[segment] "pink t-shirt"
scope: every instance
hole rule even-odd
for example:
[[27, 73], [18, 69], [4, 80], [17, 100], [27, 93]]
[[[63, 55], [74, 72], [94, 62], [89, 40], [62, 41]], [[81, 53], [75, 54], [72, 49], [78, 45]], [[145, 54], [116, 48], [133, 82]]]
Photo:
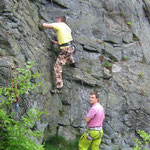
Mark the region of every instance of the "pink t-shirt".
[[98, 103], [96, 103], [93, 105], [92, 106], [89, 111], [87, 115], [88, 118], [92, 118], [91, 119], [87, 124], [88, 129], [90, 127], [102, 127], [102, 124], [105, 116], [104, 112], [104, 108]]

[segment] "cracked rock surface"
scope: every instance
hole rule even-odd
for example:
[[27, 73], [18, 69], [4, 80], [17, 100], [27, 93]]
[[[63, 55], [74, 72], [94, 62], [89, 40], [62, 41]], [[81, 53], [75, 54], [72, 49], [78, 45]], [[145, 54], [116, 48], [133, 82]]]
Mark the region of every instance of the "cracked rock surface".
[[[83, 120], [86, 113], [89, 107], [88, 98], [90, 91], [97, 90], [100, 96], [100, 103], [104, 106], [106, 115], [103, 126], [104, 130], [103, 144], [101, 145], [101, 149], [108, 150], [131, 150], [134, 138], [136, 138], [138, 129], [143, 130], [150, 133], [150, 52], [150, 4], [149, 0], [145, 0], [141, 1], [137, 0], [65, 0], [53, 0], [52, 4], [50, 0], [1, 0], [0, 7], [0, 85], [4, 86], [8, 85], [10, 80], [9, 65], [15, 63], [19, 66], [21, 66], [29, 61], [36, 61], [33, 70], [43, 74], [43, 82], [42, 89], [46, 90], [45, 94], [39, 93], [37, 94], [33, 93], [19, 100], [19, 104], [20, 110], [24, 110], [19, 114], [23, 114], [28, 108], [39, 108], [42, 110], [47, 110], [47, 115], [42, 117], [40, 122], [36, 124], [38, 129], [45, 132], [45, 141], [50, 136], [56, 134], [62, 135], [67, 139], [74, 139], [78, 133], [82, 133], [86, 125]], [[50, 40], [55, 38], [56, 35], [54, 31], [47, 29], [43, 29], [40, 25], [44, 22], [54, 22], [59, 15], [66, 15], [68, 23], [72, 30], [73, 36], [78, 50], [76, 57], [76, 68], [72, 68], [67, 64], [63, 69], [63, 74], [64, 86], [62, 95], [51, 95], [50, 90], [54, 84], [53, 67], [57, 57], [53, 50], [55, 49], [51, 44]]]

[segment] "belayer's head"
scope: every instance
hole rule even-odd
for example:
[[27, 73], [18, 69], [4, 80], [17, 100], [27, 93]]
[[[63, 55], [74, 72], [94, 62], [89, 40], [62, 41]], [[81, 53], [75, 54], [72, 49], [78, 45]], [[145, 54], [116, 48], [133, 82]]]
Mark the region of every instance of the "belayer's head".
[[57, 18], [57, 22], [62, 22], [66, 23], [66, 17], [64, 16], [60, 16], [58, 17]]
[[89, 98], [89, 103], [92, 105], [98, 102], [99, 102], [99, 94], [96, 92], [91, 92]]

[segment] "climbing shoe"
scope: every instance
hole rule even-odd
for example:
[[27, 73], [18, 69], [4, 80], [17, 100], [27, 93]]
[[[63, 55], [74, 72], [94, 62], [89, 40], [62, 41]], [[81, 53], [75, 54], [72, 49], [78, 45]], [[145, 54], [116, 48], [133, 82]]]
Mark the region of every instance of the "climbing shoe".
[[73, 63], [69, 65], [73, 67], [74, 67], [75, 69], [76, 65], [77, 64]]
[[50, 90], [50, 91], [52, 95], [57, 94], [61, 94], [61, 88], [58, 88], [54, 89]]

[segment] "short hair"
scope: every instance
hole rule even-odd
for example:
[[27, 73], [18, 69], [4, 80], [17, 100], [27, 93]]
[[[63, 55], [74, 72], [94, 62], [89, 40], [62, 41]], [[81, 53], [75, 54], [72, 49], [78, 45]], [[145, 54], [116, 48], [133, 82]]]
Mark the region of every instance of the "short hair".
[[95, 95], [98, 100], [99, 100], [99, 94], [96, 92], [91, 92], [90, 95]]
[[58, 19], [61, 19], [62, 22], [66, 22], [66, 17], [64, 16], [59, 16]]

